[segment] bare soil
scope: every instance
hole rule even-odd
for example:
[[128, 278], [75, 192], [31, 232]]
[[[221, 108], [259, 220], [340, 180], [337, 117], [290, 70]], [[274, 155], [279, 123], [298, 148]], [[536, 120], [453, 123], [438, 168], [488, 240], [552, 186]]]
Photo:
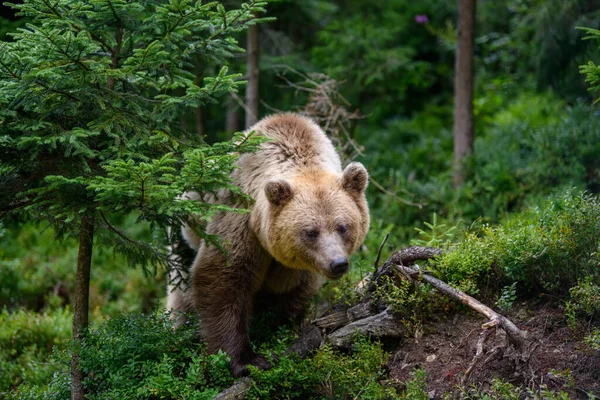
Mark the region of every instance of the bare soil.
[[[564, 311], [548, 304], [536, 305], [521, 303], [508, 315], [520, 328], [528, 332], [526, 348], [518, 350], [511, 346], [506, 347], [505, 334], [499, 329], [491, 333], [486, 342], [484, 354], [463, 387], [475, 387], [487, 391], [495, 377], [517, 386], [537, 391], [545, 385], [550, 391], [563, 390], [573, 399], [588, 399], [588, 393], [600, 397], [600, 351], [590, 349], [581, 341], [590, 327], [581, 325], [574, 331], [568, 327]], [[476, 345], [485, 319], [477, 315], [456, 314], [451, 318], [428, 321], [420, 338], [405, 339], [392, 355], [388, 363], [389, 377], [392, 381], [404, 382], [412, 377], [412, 372], [419, 367], [427, 370], [427, 389], [430, 397], [436, 399], [450, 393], [458, 397], [461, 392], [461, 382], [476, 353]]]

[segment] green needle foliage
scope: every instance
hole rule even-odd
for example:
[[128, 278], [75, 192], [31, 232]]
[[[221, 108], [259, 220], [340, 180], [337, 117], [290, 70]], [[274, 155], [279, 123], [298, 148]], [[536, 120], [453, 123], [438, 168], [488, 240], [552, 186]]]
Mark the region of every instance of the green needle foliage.
[[[117, 222], [130, 213], [155, 228], [154, 232], [166, 233], [165, 227], [188, 222], [190, 214], [197, 214], [201, 223], [216, 212], [242, 210], [198, 201], [174, 199], [185, 191], [212, 193], [224, 188], [243, 196], [228, 178], [238, 154], [256, 149], [259, 139], [238, 134], [229, 142], [209, 146], [198, 136], [182, 129], [180, 121], [183, 114], [238, 89], [243, 83], [239, 74], [229, 74], [226, 60], [241, 50], [233, 35], [263, 20], [255, 16], [264, 12], [265, 1], [253, 0], [227, 12], [221, 3], [183, 0], [133, 2], [117, 0], [27, 0], [22, 4], [11, 5], [32, 22], [12, 35], [13, 41], [0, 43], [0, 219], [8, 214], [48, 220], [61, 236], [77, 236], [83, 215], [93, 215], [96, 236], [103, 246], [113, 246], [139, 265], [164, 263], [164, 233], [145, 243], [130, 238]], [[200, 84], [193, 72], [196, 62], [215, 64], [220, 67], [216, 76], [206, 76]], [[212, 243], [217, 239], [206, 235], [199, 223], [197, 231]]]
[[[600, 90], [600, 65], [596, 65], [594, 62], [590, 61], [586, 64], [580, 66], [580, 72], [585, 75], [586, 81], [589, 85], [589, 90], [596, 93]], [[596, 29], [588, 28], [580, 28], [587, 33], [586, 39], [590, 39], [594, 40], [598, 43], [600, 48], [600, 30]], [[596, 102], [600, 101], [600, 97], [596, 97]]]

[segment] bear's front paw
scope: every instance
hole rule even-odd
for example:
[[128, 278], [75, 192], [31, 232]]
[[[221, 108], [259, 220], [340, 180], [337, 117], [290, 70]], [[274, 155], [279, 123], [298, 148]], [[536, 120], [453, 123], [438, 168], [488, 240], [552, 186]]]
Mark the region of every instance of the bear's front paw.
[[270, 364], [264, 356], [258, 354], [254, 354], [249, 363], [255, 366], [259, 369], [262, 370], [266, 370], [271, 368]]
[[259, 369], [264, 370], [268, 369], [271, 367], [269, 363], [265, 357], [254, 353], [249, 358], [249, 362], [245, 363], [240, 360], [232, 360], [230, 363], [230, 367], [232, 375], [237, 378], [242, 377], [249, 375], [248, 365], [253, 365]]

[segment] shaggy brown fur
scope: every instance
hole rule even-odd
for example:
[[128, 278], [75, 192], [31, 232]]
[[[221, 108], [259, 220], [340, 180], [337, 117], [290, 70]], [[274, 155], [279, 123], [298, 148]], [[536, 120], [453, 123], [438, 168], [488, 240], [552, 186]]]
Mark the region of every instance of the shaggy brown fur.
[[[339, 278], [348, 270], [348, 256], [357, 249], [365, 238], [369, 225], [369, 215], [365, 194], [368, 179], [367, 170], [359, 163], [352, 163], [342, 172], [340, 159], [331, 142], [317, 125], [307, 118], [294, 114], [279, 114], [265, 118], [250, 129], [270, 139], [255, 153], [242, 155], [232, 176], [233, 181], [256, 200], [250, 214], [223, 213], [216, 216], [207, 226], [208, 233], [218, 235], [227, 242], [228, 258], [213, 246], [207, 246], [188, 228], [182, 231], [189, 245], [199, 250], [191, 270], [191, 288], [186, 292], [179, 290], [169, 290], [168, 307], [180, 311], [195, 311], [200, 314], [204, 335], [208, 342], [209, 351], [224, 350], [231, 358], [231, 366], [234, 376], [247, 374], [247, 363], [263, 368], [269, 367], [265, 360], [251, 351], [248, 339], [248, 321], [256, 295], [265, 292], [276, 295], [277, 306], [292, 317], [299, 315], [324, 282], [324, 278]], [[217, 197], [222, 201], [231, 197], [224, 192]]]

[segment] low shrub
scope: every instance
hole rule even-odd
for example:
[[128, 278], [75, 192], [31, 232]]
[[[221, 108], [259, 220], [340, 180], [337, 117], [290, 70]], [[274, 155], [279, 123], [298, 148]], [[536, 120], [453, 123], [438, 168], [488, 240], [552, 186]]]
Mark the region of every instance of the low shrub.
[[592, 195], [569, 192], [564, 195], [549, 201], [542, 208], [526, 211], [494, 228], [484, 225], [466, 235], [465, 239], [454, 247], [435, 264], [437, 269], [441, 271], [449, 282], [470, 293], [477, 293], [480, 287], [490, 286], [497, 288], [516, 282], [521, 294], [536, 294], [544, 291], [557, 294], [564, 294], [581, 279], [598, 274], [598, 245], [600, 241], [600, 200]]
[[0, 310], [0, 394], [16, 387], [25, 382], [31, 385], [43, 385], [50, 381], [54, 373], [59, 369], [58, 365], [48, 358], [53, 349], [65, 349], [71, 338], [72, 312], [68, 309], [52, 309], [39, 313], [23, 310], [10, 312], [6, 309]]
[[81, 367], [87, 377], [84, 381], [90, 399], [123, 398], [121, 399], [172, 398], [209, 399], [230, 385], [233, 381], [228, 369], [228, 359], [224, 353], [208, 355], [204, 347], [195, 336], [198, 327], [193, 323], [184, 324], [175, 331], [168, 316], [132, 314], [107, 321], [95, 329], [89, 331], [82, 342], [80, 357]]
[[596, 319], [600, 314], [600, 285], [594, 281], [594, 277], [589, 276], [580, 281], [580, 283], [569, 290], [570, 298], [566, 303], [565, 310], [569, 324], [573, 328], [575, 329], [577, 317], [582, 317], [591, 320]]
[[354, 343], [352, 354], [346, 354], [336, 351], [328, 345], [320, 349], [313, 357], [302, 360], [294, 355], [284, 355], [280, 357], [276, 367], [266, 371], [259, 371], [253, 368], [252, 377], [253, 381], [250, 389], [246, 395], [247, 399], [264, 399], [268, 398], [291, 399], [322, 398], [350, 399], [354, 398], [369, 399], [393, 399], [398, 397], [394, 389], [390, 387], [385, 387], [381, 382], [385, 377], [385, 366], [389, 355], [384, 352], [380, 343], [375, 343], [365, 338], [358, 337]]

